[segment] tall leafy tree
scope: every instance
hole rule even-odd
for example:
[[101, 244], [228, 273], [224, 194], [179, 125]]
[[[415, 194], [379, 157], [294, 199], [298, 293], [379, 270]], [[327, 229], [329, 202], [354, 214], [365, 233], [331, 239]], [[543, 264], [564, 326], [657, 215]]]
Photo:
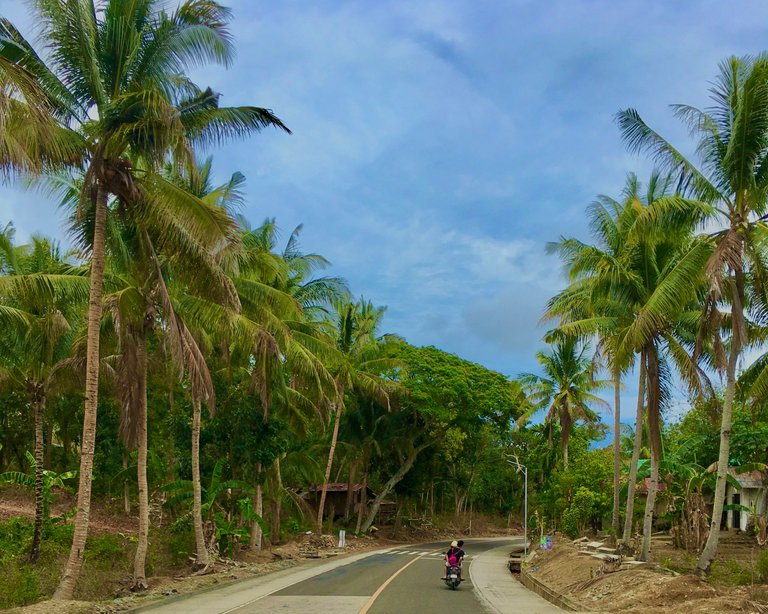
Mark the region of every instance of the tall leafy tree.
[[[328, 315], [331, 306], [348, 294], [346, 282], [339, 277], [321, 276], [316, 274], [331, 264], [319, 254], [305, 253], [300, 249], [299, 240], [302, 226], [295, 227], [281, 252], [277, 247], [277, 226], [274, 219], [268, 219], [251, 235], [255, 240], [254, 246], [271, 257], [275, 265], [265, 281], [291, 299], [294, 307], [287, 309], [278, 309], [275, 313], [288, 333], [280, 335], [283, 359], [273, 363], [278, 367], [270, 386], [275, 393], [271, 395], [273, 411], [300, 432], [306, 433], [307, 425], [315, 418], [322, 421], [327, 409], [326, 398], [333, 396], [334, 384], [332, 374], [326, 367], [341, 356], [333, 338], [323, 326], [322, 318]], [[282, 485], [280, 458], [276, 458], [272, 466], [271, 492], [272, 504], [272, 540], [279, 539], [281, 503], [282, 495], [289, 492]], [[261, 540], [261, 527], [254, 522], [251, 541], [254, 546]], [[257, 514], [262, 512], [260, 482], [257, 486]], [[263, 416], [266, 422], [267, 413], [266, 409]], [[260, 463], [259, 472], [263, 469]]]
[[[386, 468], [384, 487], [379, 491], [379, 501], [409, 473], [418, 455], [430, 448], [437, 467], [421, 461], [417, 470], [430, 485], [423, 490], [430, 491], [431, 507], [434, 507], [435, 482], [444, 475], [446, 488], [452, 496], [456, 516], [466, 510], [487, 466], [484, 462], [492, 445], [502, 450], [512, 422], [520, 416], [525, 406], [525, 393], [518, 382], [509, 380], [506, 376], [433, 347], [418, 348], [402, 343], [392, 349], [403, 364], [394, 376], [400, 381], [407, 394], [398, 395], [397, 411], [386, 417], [382, 416], [379, 428], [390, 441], [399, 442], [396, 454], [388, 453], [379, 465]], [[373, 521], [375, 511], [372, 506], [363, 529]]]
[[[120, 341], [120, 360], [118, 366], [118, 393], [122, 407], [121, 433], [126, 443], [137, 449], [137, 476], [139, 499], [139, 537], [134, 565], [134, 591], [147, 588], [145, 568], [148, 544], [149, 512], [147, 473], [148, 442], [147, 409], [147, 382], [149, 366], [149, 340], [155, 328], [161, 330], [165, 356], [187, 380], [197, 412], [202, 401], [212, 408], [214, 404], [214, 392], [210, 374], [196, 338], [192, 335], [177, 308], [178, 299], [173, 291], [190, 295], [201, 292], [203, 297], [213, 300], [228, 292], [217, 286], [217, 280], [226, 284], [231, 283], [208, 254], [227, 240], [227, 235], [206, 235], [200, 232], [180, 246], [155, 235], [154, 230], [127, 216], [120, 216], [120, 224], [114, 224], [109, 243], [112, 249], [108, 280], [112, 288], [105, 301]], [[201, 201], [196, 204], [200, 212], [213, 217], [224, 214], [219, 210]], [[210, 281], [204, 288], [194, 282], [201, 275]], [[188, 259], [175, 257], [182, 253], [193, 256], [191, 267]], [[156, 248], [159, 243], [164, 251]], [[206, 550], [200, 557], [205, 558]]]
[[[701, 574], [707, 572], [716, 553], [722, 516], [730, 454], [730, 436], [738, 361], [748, 340], [746, 314], [749, 282], [761, 284], [766, 272], [755, 246], [755, 238], [762, 230], [768, 190], [768, 55], [726, 58], [711, 90], [712, 106], [703, 110], [687, 105], [673, 105], [674, 112], [690, 129], [697, 142], [698, 166], [685, 157], [680, 150], [646, 124], [635, 109], [620, 110], [617, 117], [624, 139], [631, 151], [648, 152], [661, 167], [675, 175], [679, 192], [688, 199], [670, 198], [650, 213], [649, 217], [671, 219], [685, 217], [722, 226], [713, 236], [716, 246], [706, 266], [710, 290], [706, 299], [703, 320], [709, 324], [701, 327], [718, 335], [722, 319], [717, 307], [723, 299], [729, 301], [731, 335], [727, 350], [718, 353], [717, 366], [726, 373], [726, 386], [722, 409], [717, 478], [709, 537], [696, 567]], [[752, 293], [757, 300], [763, 293]]]
[[[284, 251], [277, 250], [277, 234], [274, 220], [268, 220], [260, 227], [253, 229], [240, 219], [239, 242], [230, 250], [222, 249], [222, 261], [229, 263], [229, 271], [241, 308], [236, 314], [213, 304], [184, 300], [196, 322], [196, 331], [205, 331], [219, 363], [231, 381], [249, 381], [254, 405], [254, 419], [260, 419], [266, 431], [272, 418], [291, 424], [297, 433], [305, 432], [308, 422], [315, 417], [322, 420], [326, 399], [335, 392], [334, 380], [326, 365], [331, 356], [339, 356], [333, 339], [322, 327], [316, 316], [325, 312], [325, 306], [345, 288], [343, 282], [336, 278], [315, 277], [314, 272], [329, 263], [316, 254], [303, 254], [298, 247], [298, 228], [291, 236]], [[252, 510], [255, 514], [251, 529], [251, 548], [261, 548], [264, 481], [269, 480], [272, 509], [272, 539], [279, 539], [280, 502], [288, 492], [282, 485], [280, 460], [268, 445], [264, 450], [254, 451], [256, 481]], [[228, 209], [227, 196], [234, 194], [230, 189], [204, 189], [198, 191], [200, 197]]]

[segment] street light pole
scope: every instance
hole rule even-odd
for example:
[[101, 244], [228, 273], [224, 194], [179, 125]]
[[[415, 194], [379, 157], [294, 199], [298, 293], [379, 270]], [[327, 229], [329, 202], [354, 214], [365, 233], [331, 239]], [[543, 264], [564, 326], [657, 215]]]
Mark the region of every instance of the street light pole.
[[524, 557], [527, 558], [528, 550], [527, 523], [527, 467], [518, 462], [517, 460], [507, 459], [508, 463], [517, 467], [518, 472], [522, 471], [524, 475]]

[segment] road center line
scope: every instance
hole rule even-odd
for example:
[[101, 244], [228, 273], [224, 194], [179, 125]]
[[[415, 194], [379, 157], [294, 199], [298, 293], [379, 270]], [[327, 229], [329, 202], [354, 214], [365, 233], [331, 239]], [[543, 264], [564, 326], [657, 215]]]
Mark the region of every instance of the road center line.
[[379, 596], [394, 579], [408, 567], [429, 553], [423, 552], [400, 568], [387, 579], [374, 593], [360, 610], [358, 614], [366, 614]]

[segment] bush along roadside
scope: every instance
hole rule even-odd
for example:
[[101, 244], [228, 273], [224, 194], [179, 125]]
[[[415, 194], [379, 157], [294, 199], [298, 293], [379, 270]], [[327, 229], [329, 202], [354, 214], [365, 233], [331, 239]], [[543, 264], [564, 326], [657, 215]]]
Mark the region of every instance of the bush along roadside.
[[[34, 525], [31, 519], [14, 518], [0, 523], [0, 609], [28, 605], [51, 597], [57, 585], [71, 544], [73, 529], [72, 524], [50, 521], [44, 525], [40, 557], [36, 564], [30, 564], [28, 555], [34, 532]], [[135, 548], [135, 539], [121, 534], [93, 534], [88, 538], [85, 557], [85, 569], [75, 597], [84, 600], [95, 601], [113, 598], [127, 591], [127, 580], [130, 576], [130, 551]], [[167, 536], [151, 535], [152, 544], [151, 555], [148, 561], [151, 574], [176, 573], [184, 564], [193, 547], [193, 538], [188, 531]]]

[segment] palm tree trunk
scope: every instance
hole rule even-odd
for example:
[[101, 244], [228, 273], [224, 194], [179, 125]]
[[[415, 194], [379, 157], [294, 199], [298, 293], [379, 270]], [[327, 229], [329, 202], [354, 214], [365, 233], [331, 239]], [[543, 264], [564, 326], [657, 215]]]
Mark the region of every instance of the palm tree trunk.
[[563, 457], [563, 469], [567, 471], [569, 463], [569, 439], [572, 426], [571, 414], [563, 399], [560, 414], [561, 442], [561, 449]]
[[45, 404], [45, 393], [36, 388], [33, 401], [35, 433], [35, 514], [33, 542], [30, 554], [30, 562], [36, 563], [39, 557], [42, 529], [45, 514], [44, 505], [44, 456], [43, 423]]
[[124, 472], [125, 470], [126, 475], [123, 481], [123, 496], [124, 514], [129, 515], [131, 510], [130, 495], [130, 490], [129, 483], [127, 477], [127, 472], [129, 457], [128, 451], [124, 449], [122, 456], [122, 465]]
[[105, 260], [105, 238], [108, 194], [104, 186], [99, 182], [95, 202], [95, 213], [93, 243], [93, 250], [91, 261], [89, 305], [88, 310], [84, 415], [79, 474], [78, 497], [73, 539], [69, 557], [64, 573], [53, 596], [57, 600], [72, 600], [82, 566], [89, 525], [93, 466], [96, 434], [96, 423], [98, 402], [100, 328], [102, 309], [103, 280]]
[[639, 560], [644, 561], [650, 561], [651, 540], [656, 496], [658, 491], [659, 467], [661, 456], [660, 394], [660, 386], [658, 356], [656, 348], [652, 346], [647, 349], [646, 355], [647, 363], [648, 393], [648, 422], [651, 453], [651, 473], [644, 516], [643, 537], [643, 542]]
[[614, 416], [613, 453], [614, 468], [613, 483], [613, 495], [612, 526], [614, 539], [618, 539], [620, 528], [620, 484], [621, 462], [620, 439], [620, 406], [621, 376], [618, 370], [614, 377]]
[[639, 372], [638, 395], [636, 413], [634, 442], [633, 451], [630, 469], [623, 535], [623, 543], [627, 546], [630, 542], [634, 518], [634, 505], [639, 459], [642, 443], [643, 414], [646, 378], [646, 374], [644, 353], [641, 352]]
[[435, 486], [433, 480], [430, 485], [429, 492], [429, 505], [430, 519], [434, 517], [435, 511], [435, 501], [434, 496]]
[[136, 591], [146, 590], [148, 586], [146, 579], [146, 559], [148, 548], [149, 510], [147, 471], [148, 439], [147, 408], [147, 354], [145, 333], [143, 330], [136, 335], [139, 385], [139, 408], [137, 442], [137, 481], [139, 512], [139, 526], [137, 548], [134, 560], [134, 579], [131, 590]]
[[51, 424], [48, 429], [44, 429], [43, 445], [44, 447], [44, 467], [48, 467], [52, 466], [52, 451], [53, 447], [52, 442], [52, 437], [53, 425]]
[[732, 338], [731, 347], [726, 376], [727, 381], [723, 404], [720, 433], [720, 446], [717, 467], [716, 485], [713, 503], [713, 509], [709, 534], [704, 548], [697, 563], [696, 573], [702, 575], [708, 572], [717, 550], [726, 491], [726, 483], [730, 457], [730, 443], [732, 416], [736, 382], [736, 368], [743, 343], [739, 332], [745, 328], [742, 304], [743, 290], [743, 282], [739, 281], [741, 271], [736, 271], [737, 281], [731, 280], [731, 286], [733, 299], [731, 311], [734, 332]]
[[573, 427], [573, 418], [572, 416], [566, 400], [562, 399], [560, 402], [560, 407], [558, 412], [558, 416], [560, 421], [560, 449], [563, 454], [563, 471], [568, 471], [568, 443], [571, 438], [571, 430]]
[[262, 471], [262, 463], [258, 462], [256, 469], [257, 479], [255, 492], [253, 501], [254, 507], [254, 511], [258, 518], [252, 521], [249, 548], [252, 551], [260, 551], [262, 548], [262, 542], [263, 534], [260, 523], [263, 513], [263, 489], [261, 477]]
[[192, 474], [193, 496], [193, 523], [195, 535], [196, 549], [196, 553], [197, 557], [196, 562], [196, 567], [208, 567], [211, 563], [205, 541], [202, 520], [202, 504], [199, 447], [201, 423], [201, 401], [196, 395], [193, 399], [192, 453]]
[[659, 460], [656, 453], [652, 449], [651, 456], [651, 472], [644, 516], [642, 550], [637, 560], [644, 561], [650, 561], [651, 539], [656, 497], [658, 489], [659, 473]]
[[[322, 487], [320, 500], [318, 506], [318, 512], [316, 524], [316, 532], [321, 535], [323, 531], [323, 519], [326, 496], [336, 447], [337, 443], [341, 416], [344, 408], [343, 399], [337, 404], [334, 422], [334, 427], [329, 452], [326, 470]], [[340, 394], [340, 398], [343, 398], [343, 390]]]
[[271, 539], [273, 544], [278, 543], [281, 538], [281, 510], [282, 480], [280, 462], [279, 456], [273, 464], [273, 491], [271, 515], [271, 522], [272, 526], [271, 533]]

